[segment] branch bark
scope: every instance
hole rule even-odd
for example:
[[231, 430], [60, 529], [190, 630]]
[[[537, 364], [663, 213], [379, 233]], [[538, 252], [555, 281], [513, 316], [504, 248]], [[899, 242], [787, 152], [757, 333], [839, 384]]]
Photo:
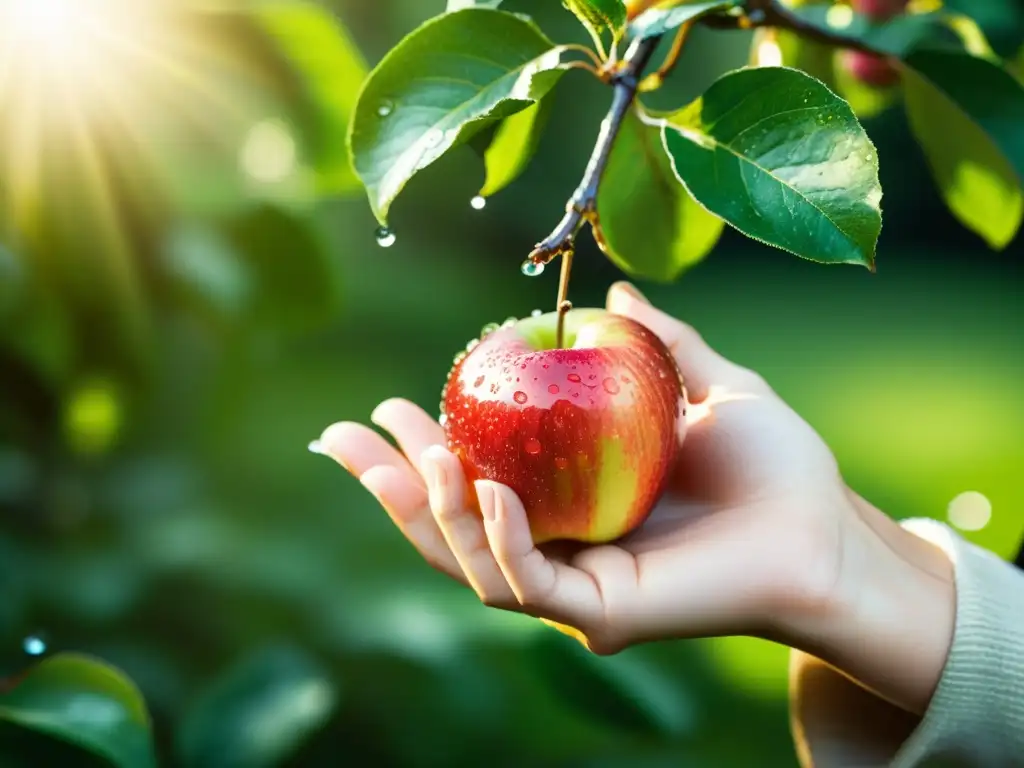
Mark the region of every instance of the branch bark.
[[576, 235], [584, 223], [595, 219], [598, 188], [624, 120], [637, 95], [640, 78], [651, 59], [662, 37], [656, 36], [635, 42], [624, 56], [622, 67], [610, 80], [614, 88], [612, 105], [602, 123], [599, 135], [582, 180], [580, 184], [567, 205], [566, 214], [551, 235], [537, 245], [528, 259], [535, 263], [548, 263], [556, 257], [573, 249]]

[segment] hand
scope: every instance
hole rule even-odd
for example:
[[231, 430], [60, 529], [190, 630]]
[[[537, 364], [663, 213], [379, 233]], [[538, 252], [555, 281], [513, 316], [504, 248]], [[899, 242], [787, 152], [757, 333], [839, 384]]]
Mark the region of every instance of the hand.
[[[693, 328], [653, 308], [628, 285], [618, 284], [609, 292], [608, 309], [638, 321], [659, 335], [676, 357], [688, 389], [687, 432], [668, 490], [642, 528], [614, 544], [589, 547], [533, 546], [522, 503], [509, 488], [486, 480], [469, 487], [459, 460], [444, 448], [444, 432], [436, 421], [407, 400], [387, 400], [376, 409], [371, 420], [394, 436], [402, 453], [369, 428], [353, 423], [334, 424], [321, 437], [322, 449], [353, 473], [377, 498], [398, 527], [431, 565], [473, 588], [485, 605], [529, 614], [565, 628], [573, 628], [594, 653], [612, 653], [633, 644], [656, 639], [733, 635], [759, 636], [837, 656], [857, 666], [856, 650], [828, 646], [857, 639], [856, 623], [865, 610], [862, 597], [876, 598], [863, 579], [893, 547], [874, 544], [906, 533], [847, 489], [832, 453], [812, 428], [787, 406], [758, 375], [727, 360], [710, 348]], [[474, 511], [473, 492], [483, 517]]]

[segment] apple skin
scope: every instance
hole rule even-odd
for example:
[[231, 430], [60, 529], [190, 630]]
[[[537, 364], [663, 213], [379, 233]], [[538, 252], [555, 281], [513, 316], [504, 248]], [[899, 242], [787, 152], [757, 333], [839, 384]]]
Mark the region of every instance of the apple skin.
[[470, 482], [485, 478], [511, 487], [523, 501], [535, 544], [566, 539], [595, 544], [616, 540], [643, 524], [661, 495], [685, 432], [685, 387], [673, 355], [653, 332], [635, 321], [598, 309], [571, 310], [566, 318], [565, 348], [555, 349], [557, 313], [508, 322], [469, 346], [451, 369], [441, 402], [448, 447], [460, 458]]
[[886, 58], [864, 53], [857, 51], [846, 50], [839, 53], [841, 65], [858, 81], [876, 88], [887, 88], [896, 84], [901, 79], [898, 71]]
[[852, 0], [851, 5], [852, 10], [859, 14], [867, 16], [876, 21], [886, 20], [903, 12], [907, 4], [907, 0]]

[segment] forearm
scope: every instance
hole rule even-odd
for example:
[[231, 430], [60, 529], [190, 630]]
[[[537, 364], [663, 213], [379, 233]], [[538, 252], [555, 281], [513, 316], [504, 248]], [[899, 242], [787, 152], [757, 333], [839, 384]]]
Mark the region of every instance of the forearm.
[[945, 667], [954, 632], [956, 605], [953, 566], [947, 555], [937, 547], [906, 530], [869, 503], [851, 493], [851, 500], [858, 513], [845, 537], [841, 576], [833, 597], [792, 623], [792, 646], [822, 660], [879, 697], [917, 716], [925, 712]]

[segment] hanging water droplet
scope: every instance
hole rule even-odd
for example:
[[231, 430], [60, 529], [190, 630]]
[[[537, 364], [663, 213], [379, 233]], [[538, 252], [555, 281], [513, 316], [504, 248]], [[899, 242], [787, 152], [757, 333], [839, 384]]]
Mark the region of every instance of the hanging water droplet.
[[524, 449], [527, 454], [532, 455], [538, 455], [542, 450], [542, 445], [538, 440], [530, 438], [524, 444]]
[[376, 230], [375, 235], [378, 245], [383, 248], [391, 248], [395, 243], [397, 238], [394, 232], [390, 229], [386, 227], [381, 227]]
[[475, 210], [482, 210], [486, 207], [487, 203], [487, 199], [481, 195], [477, 195], [471, 199], [470, 203], [471, 207]]
[[517, 404], [524, 404], [528, 402], [528, 397], [526, 393], [522, 391], [515, 391], [513, 398]]
[[536, 277], [542, 275], [545, 269], [545, 265], [543, 263], [526, 260], [521, 266], [522, 274], [529, 277]]
[[531, 317], [536, 318], [541, 317], [543, 314], [542, 310], [538, 309], [536, 309], [531, 312]]
[[385, 99], [380, 104], [377, 109], [377, 113], [379, 117], [387, 117], [393, 113], [395, 105], [392, 101]]
[[24, 638], [22, 643], [22, 647], [25, 653], [30, 656], [37, 657], [41, 656], [46, 653], [48, 646], [46, 639], [42, 634], [37, 632]]

